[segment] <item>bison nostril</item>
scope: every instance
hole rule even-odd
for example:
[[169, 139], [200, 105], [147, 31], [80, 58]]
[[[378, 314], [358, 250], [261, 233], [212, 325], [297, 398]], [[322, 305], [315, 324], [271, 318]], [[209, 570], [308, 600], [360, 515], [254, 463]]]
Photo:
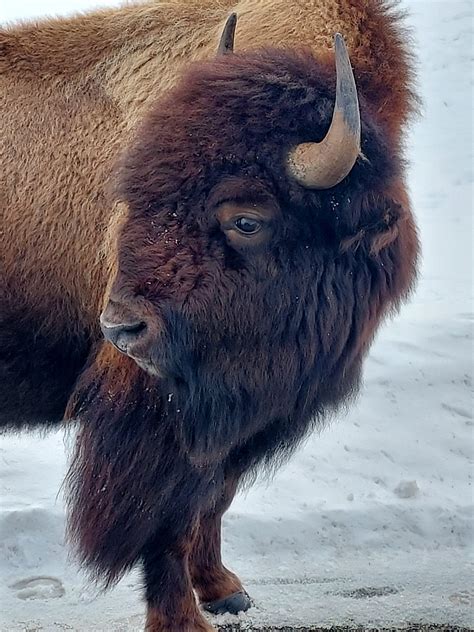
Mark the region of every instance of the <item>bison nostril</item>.
[[114, 323], [106, 320], [105, 318], [101, 317], [100, 324], [104, 337], [118, 348], [122, 352], [127, 353], [131, 344], [140, 339], [147, 327], [146, 323], [144, 321], [140, 321], [128, 323]]

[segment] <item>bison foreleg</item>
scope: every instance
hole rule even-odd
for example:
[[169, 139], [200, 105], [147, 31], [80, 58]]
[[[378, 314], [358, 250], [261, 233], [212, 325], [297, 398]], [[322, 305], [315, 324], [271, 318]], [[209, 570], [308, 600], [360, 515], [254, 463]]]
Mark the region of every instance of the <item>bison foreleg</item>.
[[206, 513], [202, 514], [196, 532], [190, 560], [190, 568], [194, 587], [205, 610], [214, 614], [221, 614], [228, 613], [234, 614], [250, 609], [251, 602], [238, 577], [223, 565], [221, 557], [221, 524], [222, 516], [229, 507], [236, 492], [237, 484], [236, 480], [227, 480], [221, 495], [211, 510]]
[[188, 564], [193, 538], [190, 532], [172, 541], [166, 535], [160, 534], [148, 544], [143, 554], [143, 562], [145, 578], [147, 609], [146, 632], [213, 632], [214, 628], [203, 617], [198, 606], [193, 590]]

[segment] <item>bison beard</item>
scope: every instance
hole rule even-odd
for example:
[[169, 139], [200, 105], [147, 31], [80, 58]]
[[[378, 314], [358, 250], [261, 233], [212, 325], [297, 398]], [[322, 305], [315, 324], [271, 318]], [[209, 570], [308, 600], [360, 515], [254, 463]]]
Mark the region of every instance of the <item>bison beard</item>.
[[79, 556], [89, 568], [96, 579], [102, 579], [108, 587], [136, 563], [148, 542], [159, 533], [161, 544], [166, 548], [168, 535], [174, 540], [179, 533], [187, 530], [190, 522], [206, 505], [206, 500], [219, 485], [214, 468], [198, 468], [191, 465], [176, 440], [175, 418], [168, 414], [156, 385], [156, 379], [149, 376], [132, 361], [104, 345], [99, 352], [94, 364], [84, 372], [69, 405], [68, 414], [81, 418], [74, 456], [67, 479], [69, 514], [68, 533], [72, 542], [78, 545]]
[[[70, 413], [80, 416], [82, 422], [78, 431], [75, 453], [67, 479], [68, 501], [70, 509], [68, 529], [71, 541], [78, 544], [80, 557], [91, 570], [93, 575], [104, 580], [107, 586], [119, 579], [122, 574], [136, 563], [146, 544], [163, 524], [167, 527], [162, 534], [162, 545], [166, 546], [166, 530], [175, 535], [188, 527], [190, 516], [196, 513], [195, 506], [198, 501], [200, 506], [216, 484], [211, 471], [191, 467], [176, 442], [172, 419], [164, 413], [154, 379], [148, 376], [133, 363], [113, 350], [103, 346], [94, 364], [82, 376], [70, 405]], [[126, 382], [120, 380], [127, 372]], [[99, 374], [98, 365], [103, 367]]]

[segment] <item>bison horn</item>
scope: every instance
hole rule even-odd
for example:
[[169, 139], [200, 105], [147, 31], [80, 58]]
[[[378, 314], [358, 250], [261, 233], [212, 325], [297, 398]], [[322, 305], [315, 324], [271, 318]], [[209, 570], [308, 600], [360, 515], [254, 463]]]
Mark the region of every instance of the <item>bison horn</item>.
[[360, 139], [361, 135], [359, 106], [356, 85], [348, 53], [343, 38], [340, 34], [335, 34], [335, 54], [337, 79], [335, 107], [330, 127], [324, 139], [320, 142], [310, 142], [299, 144], [290, 151], [287, 164], [290, 175], [296, 179], [303, 187], [314, 189], [328, 189], [334, 187], [344, 179], [352, 169], [360, 152]]
[[237, 21], [237, 13], [232, 13], [228, 18], [224, 27], [221, 37], [218, 49], [217, 56], [219, 56], [233, 53], [234, 49], [234, 43], [235, 33]]

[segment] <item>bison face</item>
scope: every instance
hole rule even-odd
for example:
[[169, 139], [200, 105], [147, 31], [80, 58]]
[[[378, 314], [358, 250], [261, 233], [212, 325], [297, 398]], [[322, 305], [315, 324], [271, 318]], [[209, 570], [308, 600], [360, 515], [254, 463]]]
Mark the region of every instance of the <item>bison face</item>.
[[[207, 199], [202, 214], [194, 226], [176, 222], [177, 212], [166, 213], [164, 218], [157, 216], [144, 223], [141, 239], [143, 246], [139, 259], [131, 251], [126, 254], [126, 269], [120, 269], [107, 306], [101, 316], [101, 327], [106, 338], [153, 375], [162, 376], [173, 374], [172, 366], [176, 365], [176, 352], [167, 359], [163, 354], [164, 313], [170, 309], [193, 320], [195, 311], [204, 315], [207, 324], [217, 309], [221, 332], [218, 337], [228, 337], [224, 324], [236, 318], [231, 331], [244, 331], [247, 339], [260, 328], [252, 314], [246, 314], [246, 306], [239, 306], [241, 295], [255, 290], [255, 282], [275, 280], [277, 267], [271, 259], [283, 227], [282, 213], [275, 198], [263, 184], [244, 178], [228, 177], [214, 187]], [[121, 252], [128, 252], [130, 233], [140, 225], [128, 222], [119, 244]], [[223, 284], [223, 294], [216, 303], [219, 282]], [[144, 267], [148, 258], [151, 267], [146, 280]], [[136, 267], [135, 276], [130, 274], [132, 259]], [[232, 293], [231, 310], [227, 296], [228, 292]]]
[[[237, 55], [194, 66], [173, 91], [153, 106], [124, 156], [119, 172], [119, 192], [129, 211], [118, 238], [117, 273], [101, 323], [106, 337], [150, 375], [152, 386], [191, 453], [219, 458], [270, 424], [289, 437], [300, 437], [317, 415], [337, 405], [355, 389], [363, 355], [380, 319], [404, 297], [413, 279], [417, 246], [416, 237], [401, 178], [397, 146], [373, 116], [361, 93], [362, 153], [350, 173], [323, 187], [307, 186], [308, 171], [300, 166], [306, 144], [326, 138], [333, 114], [335, 97], [334, 69], [308, 55], [270, 50], [263, 53]], [[318, 167], [315, 178], [325, 164], [320, 155]]]

